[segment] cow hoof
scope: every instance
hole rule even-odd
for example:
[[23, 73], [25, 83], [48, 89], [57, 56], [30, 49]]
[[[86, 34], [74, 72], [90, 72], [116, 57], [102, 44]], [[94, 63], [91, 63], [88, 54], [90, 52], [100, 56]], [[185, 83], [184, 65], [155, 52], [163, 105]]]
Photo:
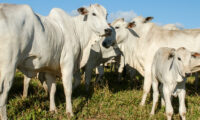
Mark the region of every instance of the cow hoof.
[[23, 95], [22, 98], [22, 100], [26, 99], [28, 97]]
[[151, 112], [150, 115], [151, 118], [154, 114], [154, 112]]
[[4, 106], [0, 106], [0, 120], [7, 120], [6, 106], [7, 105], [2, 105]]
[[57, 114], [58, 113], [56, 109], [54, 110], [50, 110], [50, 113], [55, 114]]
[[73, 113], [67, 112], [67, 115], [68, 119], [69, 119], [74, 116]]
[[142, 106], [145, 106], [145, 103], [141, 102], [140, 105], [140, 106], [144, 107]]

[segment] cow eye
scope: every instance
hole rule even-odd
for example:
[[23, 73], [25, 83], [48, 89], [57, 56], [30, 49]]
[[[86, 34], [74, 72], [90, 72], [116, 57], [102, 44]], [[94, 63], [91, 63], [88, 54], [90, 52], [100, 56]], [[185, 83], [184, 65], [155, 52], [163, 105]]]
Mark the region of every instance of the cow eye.
[[194, 55], [190, 55], [194, 58], [196, 58], [196, 56]]
[[96, 13], [92, 13], [93, 16], [96, 16]]
[[181, 61], [181, 59], [182, 58], [178, 57], [178, 60]]
[[118, 25], [116, 28], [115, 26], [115, 29], [119, 29]]

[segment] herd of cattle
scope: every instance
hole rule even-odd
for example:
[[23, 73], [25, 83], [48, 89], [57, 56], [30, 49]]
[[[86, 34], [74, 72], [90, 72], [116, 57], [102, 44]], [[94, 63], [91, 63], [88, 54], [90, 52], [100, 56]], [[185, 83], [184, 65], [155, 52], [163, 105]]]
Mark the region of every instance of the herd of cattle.
[[16, 69], [20, 70], [24, 75], [24, 91], [23, 96], [27, 97], [28, 86], [31, 78], [38, 76], [38, 78], [43, 84], [45, 90], [49, 92], [50, 100], [50, 111], [56, 111], [55, 99], [56, 85], [56, 77], [61, 77], [63, 82], [66, 104], [66, 113], [73, 117], [71, 100], [72, 90], [80, 84], [81, 78], [80, 69], [84, 67], [86, 90], [89, 90], [89, 86], [93, 69], [99, 66], [98, 69], [100, 76], [103, 74], [102, 64], [112, 59], [117, 57], [119, 62], [119, 72], [121, 73], [125, 64], [138, 71], [144, 78], [143, 95], [140, 105], [144, 105], [152, 84], [153, 92], [153, 105], [151, 114], [154, 114], [156, 104], [158, 100], [159, 91], [158, 88], [158, 82], [160, 82], [160, 89], [162, 104], [166, 106], [166, 115], [168, 119], [172, 119], [173, 111], [171, 103], [171, 95], [179, 96], [179, 113], [183, 120], [186, 119], [185, 94], [185, 85], [187, 74], [199, 71], [200, 69], [200, 44], [200, 29], [186, 29], [180, 30], [175, 26], [171, 24], [163, 26], [159, 26], [151, 22], [154, 17], [143, 17], [139, 16], [134, 18], [131, 22], [126, 22], [123, 18], [117, 19], [110, 24], [107, 23], [107, 12], [105, 8], [98, 4], [93, 4], [88, 7], [82, 7], [78, 9], [79, 15], [74, 17], [70, 16], [64, 11], [58, 8], [53, 8], [50, 12], [48, 16], [42, 16], [33, 12], [32, 8], [27, 5], [0, 4], [0, 80], [0, 118], [3, 120], [7, 119], [6, 105], [9, 91], [12, 85]]

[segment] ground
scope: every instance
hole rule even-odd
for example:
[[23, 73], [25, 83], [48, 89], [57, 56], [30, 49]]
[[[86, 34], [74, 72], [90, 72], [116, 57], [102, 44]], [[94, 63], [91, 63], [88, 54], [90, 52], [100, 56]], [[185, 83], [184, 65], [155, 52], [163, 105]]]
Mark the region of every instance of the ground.
[[[79, 120], [137, 120], [162, 120], [166, 119], [165, 114], [165, 108], [160, 106], [160, 101], [156, 109], [156, 112], [154, 116], [150, 116], [149, 112], [150, 113], [152, 105], [152, 95], [149, 95], [147, 99], [147, 103], [144, 107], [138, 106], [141, 100], [142, 94], [142, 89], [143, 79], [138, 73], [134, 79], [130, 79], [127, 74], [125, 78], [122, 82], [117, 82], [117, 73], [112, 72], [108, 69], [104, 69], [107, 71], [103, 78], [104, 81], [102, 85], [95, 85], [94, 79], [96, 75], [93, 75], [93, 79], [92, 84], [90, 87], [90, 91], [88, 94], [85, 90], [84, 82], [83, 80], [81, 84], [73, 93], [72, 102], [73, 100], [73, 108], [74, 116], [72, 120], [78, 119]], [[22, 100], [23, 82], [23, 75], [19, 72], [17, 72], [14, 83], [10, 92], [7, 106], [8, 110], [8, 116], [10, 120], [18, 119], [21, 120], [58, 120], [69, 119], [65, 113], [65, 101], [62, 83], [60, 80], [57, 80], [56, 103], [58, 112], [58, 114], [49, 112], [49, 99], [44, 90], [40, 82], [36, 79], [32, 79], [30, 85], [28, 97]], [[200, 89], [195, 91], [194, 83], [194, 77], [190, 77], [187, 82], [187, 92], [186, 99], [187, 113], [186, 118], [190, 120], [200, 120]], [[180, 119], [178, 112], [178, 99], [174, 98], [173, 102], [173, 106], [175, 113], [173, 117], [176, 120]]]

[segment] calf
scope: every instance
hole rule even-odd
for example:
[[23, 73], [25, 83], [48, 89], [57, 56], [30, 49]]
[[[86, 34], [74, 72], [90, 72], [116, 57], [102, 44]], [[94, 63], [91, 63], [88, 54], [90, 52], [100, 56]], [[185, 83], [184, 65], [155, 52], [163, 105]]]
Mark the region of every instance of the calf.
[[155, 107], [158, 100], [158, 94], [159, 96], [158, 87], [158, 82], [160, 82], [162, 87], [162, 93], [164, 94], [164, 98], [166, 107], [166, 111], [167, 119], [170, 120], [173, 114], [173, 109], [171, 103], [171, 95], [178, 96], [179, 98], [179, 113], [183, 120], [185, 120], [186, 111], [185, 102], [185, 88], [186, 74], [198, 71], [199, 70], [200, 62], [200, 54], [198, 53], [194, 53], [189, 51], [183, 47], [176, 49], [178, 50], [173, 49], [175, 48], [161, 47], [155, 54], [153, 61], [151, 70], [152, 76], [153, 97], [153, 104], [151, 112], [153, 115], [155, 111]]

